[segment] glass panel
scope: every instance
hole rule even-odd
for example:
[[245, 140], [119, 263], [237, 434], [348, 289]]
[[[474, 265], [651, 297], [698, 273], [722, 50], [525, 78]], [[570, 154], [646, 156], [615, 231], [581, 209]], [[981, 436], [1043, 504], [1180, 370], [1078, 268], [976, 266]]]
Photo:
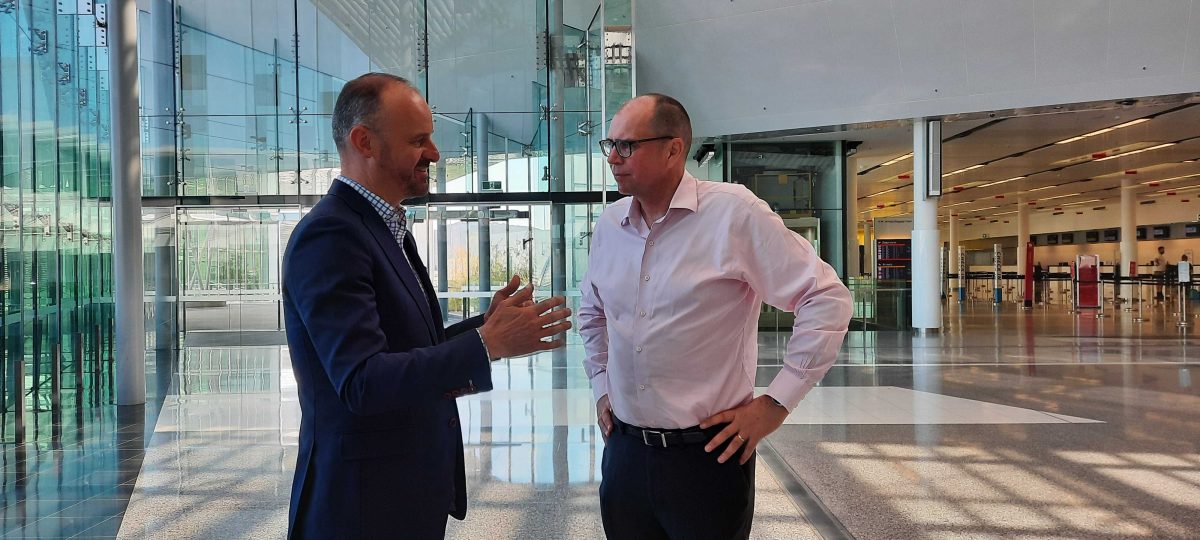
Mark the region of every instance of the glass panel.
[[[179, 266], [179, 299], [182, 311], [181, 324], [186, 343], [206, 346], [242, 344], [258, 339], [246, 334], [257, 331], [277, 333], [282, 327], [280, 304], [280, 262], [286, 239], [282, 235], [291, 228], [299, 214], [299, 208], [241, 207], [179, 207], [176, 217], [176, 228], [179, 238], [176, 262]], [[165, 258], [155, 264], [171, 264]], [[274, 340], [279, 341], [283, 337], [275, 334]]]
[[828, 142], [810, 143], [755, 143], [735, 144], [731, 146], [731, 181], [743, 184], [765, 201], [795, 230], [808, 238], [823, 259], [833, 266], [839, 274], [843, 274], [843, 225], [842, 210], [844, 203], [841, 154], [838, 143]]
[[[0, 327], [0, 442], [49, 438], [54, 423], [41, 416], [59, 407], [91, 406], [111, 399], [111, 291], [100, 284], [111, 276], [97, 267], [108, 262], [109, 245], [100, 241], [112, 229], [93, 212], [101, 206], [97, 198], [107, 194], [106, 145], [100, 143], [108, 132], [107, 90], [104, 84], [108, 58], [96, 44], [95, 16], [78, 12], [75, 2], [55, 3], [27, 1], [0, 2], [0, 172]], [[86, 356], [80, 343], [89, 343]]]
[[[430, 190], [438, 194], [543, 193], [550, 191], [599, 191], [610, 175], [595, 142], [605, 134], [604, 121], [632, 94], [630, 2], [610, 2], [602, 12], [599, 1], [577, 0], [500, 3], [465, 0], [368, 0], [361, 2], [267, 0], [244, 6], [232, 0], [150, 4], [139, 23], [151, 35], [142, 41], [143, 127], [145, 190], [146, 195], [232, 196], [324, 194], [341, 168], [331, 136], [331, 110], [344, 82], [366, 71], [383, 71], [404, 76], [423, 89], [435, 114], [435, 142], [443, 155]], [[543, 295], [555, 290], [573, 293], [586, 265], [586, 250], [599, 205], [553, 206], [553, 235], [551, 205], [468, 204], [433, 207], [413, 221], [427, 241], [434, 276], [441, 275], [445, 309], [459, 317], [480, 311], [493, 290], [513, 272], [534, 280]], [[159, 215], [147, 213], [147, 264], [166, 256], [159, 248], [177, 244], [179, 296], [200, 290], [241, 297], [243, 284], [218, 270], [199, 270], [192, 248], [215, 241], [262, 252], [262, 240], [249, 233], [216, 232], [235, 225], [194, 224], [191, 211], [178, 230]], [[245, 313], [225, 306], [220, 324], [226, 331], [247, 324]], [[146, 288], [159, 299], [175, 296], [148, 275]], [[223, 265], [244, 268], [248, 261], [230, 262], [235, 254], [212, 254]], [[606, 79], [615, 80], [617, 92], [606, 92]], [[236, 10], [245, 15], [232, 20], [225, 15]], [[178, 321], [199, 329], [197, 319]], [[219, 210], [224, 219], [233, 219], [232, 211]], [[562, 238], [554, 250], [550, 238]]]
[[494, 292], [503, 286], [513, 274], [521, 277], [523, 283], [533, 281], [539, 290], [549, 286], [548, 204], [535, 205], [432, 205], [427, 208], [410, 209], [410, 225], [443, 307], [447, 324], [481, 313]]

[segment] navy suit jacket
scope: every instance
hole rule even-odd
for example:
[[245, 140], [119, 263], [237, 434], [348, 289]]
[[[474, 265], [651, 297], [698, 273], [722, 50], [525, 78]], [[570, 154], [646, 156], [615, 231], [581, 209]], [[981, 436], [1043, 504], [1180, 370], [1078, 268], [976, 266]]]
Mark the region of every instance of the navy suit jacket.
[[[483, 322], [478, 316], [444, 329], [437, 300], [422, 293], [421, 284], [431, 295], [435, 292], [409, 234], [402, 250], [375, 209], [351, 187], [336, 179], [328, 193], [294, 229], [284, 255], [283, 298], [287, 337], [302, 413], [298, 453], [289, 514], [289, 538], [443, 537], [447, 514], [463, 520], [466, 508], [463, 446], [455, 396], [492, 389], [489, 359], [475, 328]], [[407, 251], [413, 266], [404, 260]]]

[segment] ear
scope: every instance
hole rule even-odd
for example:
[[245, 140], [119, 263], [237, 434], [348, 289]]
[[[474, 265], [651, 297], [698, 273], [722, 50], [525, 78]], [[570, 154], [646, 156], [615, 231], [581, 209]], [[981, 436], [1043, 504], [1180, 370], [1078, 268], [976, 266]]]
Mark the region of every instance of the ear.
[[685, 154], [688, 149], [683, 147], [683, 140], [679, 138], [674, 138], [670, 140], [668, 160], [674, 159], [676, 156]]
[[363, 158], [369, 158], [373, 157], [374, 138], [372, 132], [363, 125], [359, 124], [352, 128], [347, 137], [350, 147]]

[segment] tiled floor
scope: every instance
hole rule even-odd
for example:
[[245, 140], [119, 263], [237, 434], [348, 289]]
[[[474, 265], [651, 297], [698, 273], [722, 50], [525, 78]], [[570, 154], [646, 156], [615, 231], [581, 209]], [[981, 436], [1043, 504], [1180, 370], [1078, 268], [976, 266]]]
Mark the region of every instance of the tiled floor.
[[[1134, 323], [1126, 312], [1104, 319], [1040, 308], [1027, 312], [980, 303], [949, 309], [945, 333], [927, 338], [905, 333], [851, 332], [835, 368], [767, 444], [759, 475], [755, 538], [817, 538], [821, 533], [868, 538], [1190, 538], [1200, 529], [1200, 405], [1200, 390], [1192, 381], [1200, 351], [1194, 326], [1181, 331], [1164, 308], [1150, 313], [1151, 323]], [[150, 439], [109, 415], [52, 445], [26, 445], [24, 461], [10, 447], [4, 454], [4, 536], [109, 536], [159, 538], [283, 537], [299, 418], [285, 347], [192, 347], [183, 352], [159, 417], [149, 419]], [[560, 354], [498, 362], [493, 370], [497, 391], [461, 399], [472, 511], [465, 522], [450, 521], [452, 538], [601, 538], [596, 498], [601, 443], [593, 425], [593, 411], [577, 345]], [[765, 386], [777, 372], [786, 334], [763, 334], [757, 385]], [[139, 448], [148, 441], [143, 464]]]
[[148, 426], [153, 427], [157, 419], [158, 405], [168, 389], [175, 368], [173, 354], [151, 355], [147, 366], [149, 404], [143, 406], [117, 407], [107, 404], [111, 397], [105, 385], [100, 396], [85, 392], [82, 406], [76, 404], [74, 390], [63, 390], [63, 413], [60, 418], [50, 411], [26, 415], [26, 443], [4, 445], [0, 451], [0, 468], [3, 497], [0, 501], [0, 536], [7, 538], [112, 538], [116, 536], [142, 466]]

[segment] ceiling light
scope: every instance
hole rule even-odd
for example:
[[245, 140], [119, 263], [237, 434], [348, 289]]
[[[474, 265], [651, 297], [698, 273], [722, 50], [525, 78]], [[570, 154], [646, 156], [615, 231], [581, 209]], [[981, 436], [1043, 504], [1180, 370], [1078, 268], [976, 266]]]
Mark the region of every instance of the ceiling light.
[[1177, 188], [1172, 188], [1159, 190], [1152, 193], [1164, 193], [1173, 192], [1188, 191], [1193, 190], [1200, 189], [1200, 186], [1189, 186], [1191, 187]]
[[1089, 200], [1079, 201], [1068, 203], [1063, 204], [1063, 206], [1068, 206], [1077, 205], [1101, 201], [1101, 199], [1091, 199]]
[[1059, 195], [1051, 197], [1045, 197], [1041, 199], [1045, 200], [1048, 200], [1067, 197], [1076, 196], [1081, 195], [1081, 193], [1074, 193], [1070, 194]]
[[913, 157], [913, 153], [910, 153], [903, 155], [883, 163], [878, 166], [883, 167], [891, 165], [912, 157]]
[[1003, 180], [989, 183], [977, 186], [975, 187], [982, 188], [992, 186], [1026, 178], [1026, 176], [1019, 176]]
[[947, 177], [968, 171], [984, 167], [984, 164], [977, 164], [972, 166], [971, 166], [948, 173], [942, 175], [943, 178]]
[[1183, 179], [1191, 178], [1196, 177], [1200, 177], [1200, 173], [1188, 175], [1174, 177], [1158, 180], [1154, 180], [1146, 182], [1141, 183], [1142, 185], [1146, 185], [1154, 183], [1166, 182]]
[[1110, 129], [1119, 129], [1127, 127], [1149, 121], [1149, 118], [1140, 118], [1114, 126]]
[[1100, 158], [1093, 160], [1096, 161], [1104, 161], [1120, 157], [1130, 156], [1136, 154], [1144, 152], [1163, 148], [1175, 145], [1177, 143], [1171, 142], [1173, 143], [1165, 143], [1141, 149]]
[[1092, 132], [1062, 140], [1055, 143], [1057, 145], [1065, 144], [1102, 134], [1141, 123], [1149, 121], [1149, 118], [1141, 118], [1114, 126], [1097, 130]]
[[1057, 185], [1047, 185], [1049, 186], [1045, 186], [1031, 189], [1027, 190], [1027, 192], [1031, 192], [1043, 190], [1052, 188], [1056, 187], [1060, 187]]
[[953, 203], [955, 204], [942, 205], [945, 207], [950, 207], [957, 206], [970, 203], [974, 201], [962, 201], [964, 202]]

